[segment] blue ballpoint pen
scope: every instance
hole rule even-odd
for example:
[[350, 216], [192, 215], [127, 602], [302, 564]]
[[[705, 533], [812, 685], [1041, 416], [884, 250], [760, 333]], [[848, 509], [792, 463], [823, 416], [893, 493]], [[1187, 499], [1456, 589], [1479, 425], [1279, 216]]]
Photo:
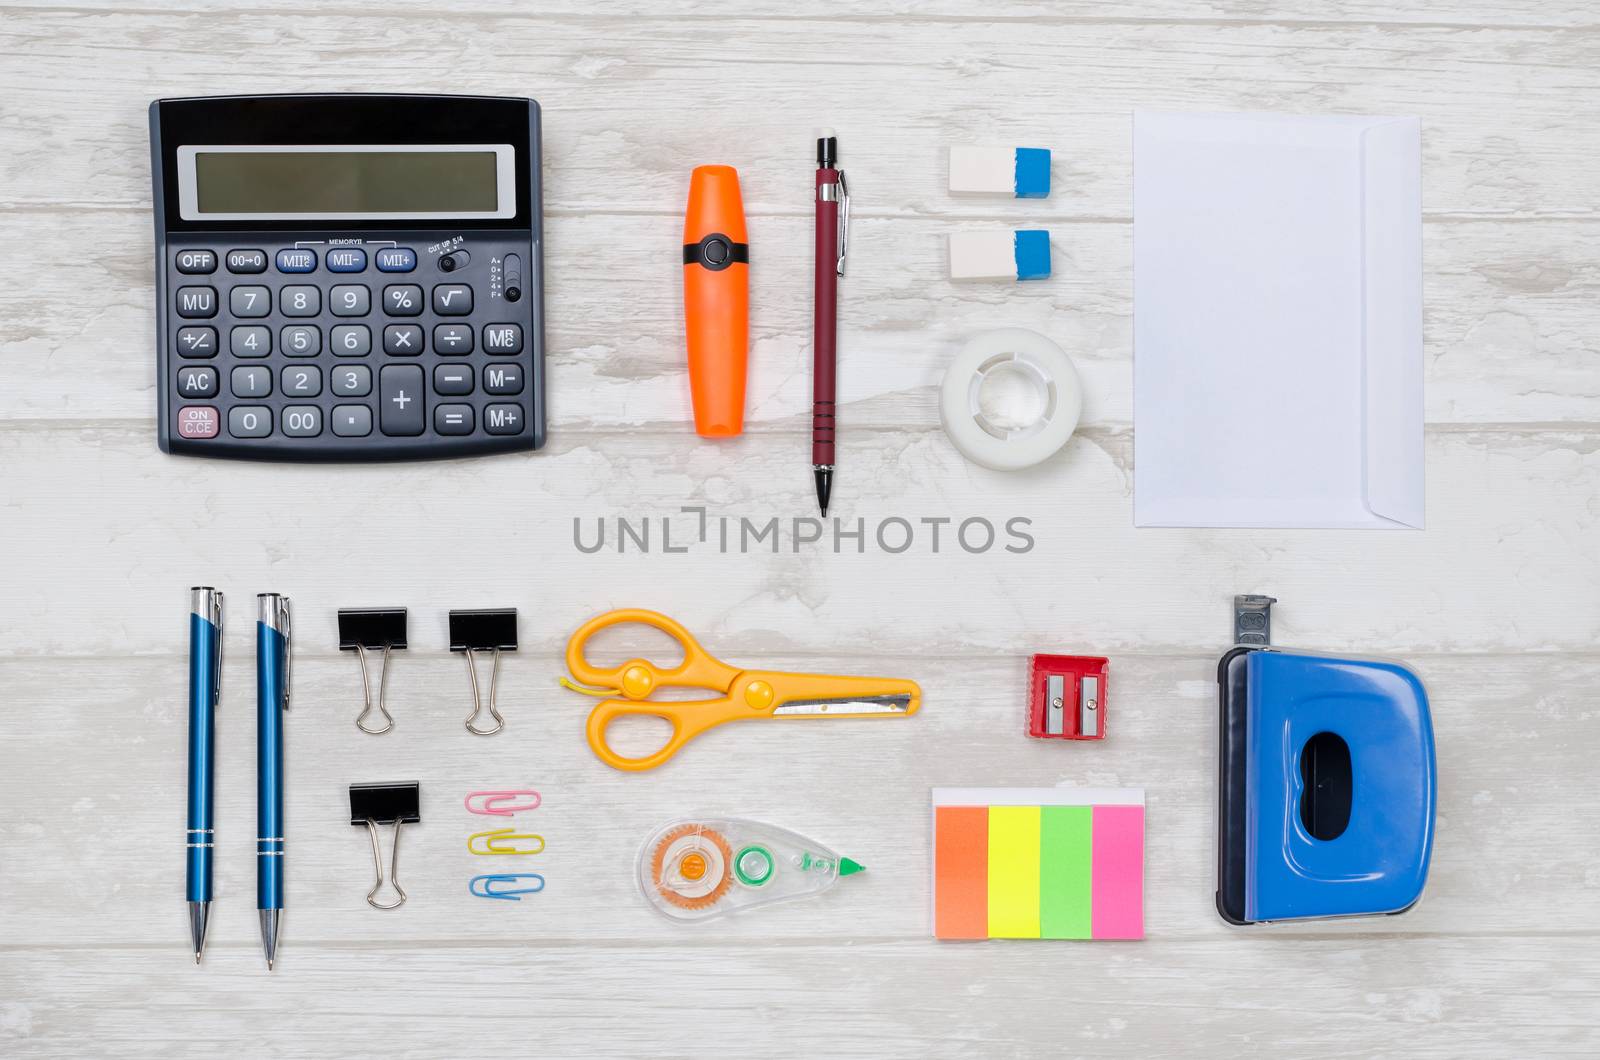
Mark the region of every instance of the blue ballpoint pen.
[[290, 664], [291, 638], [290, 600], [286, 597], [268, 593], [258, 594], [259, 616], [257, 630], [258, 746], [258, 905], [264, 950], [269, 972], [274, 964], [283, 909], [284, 839], [283, 790], [284, 776], [283, 747], [283, 713], [289, 709], [291, 671]]
[[186, 895], [195, 960], [198, 965], [203, 950], [212, 895], [214, 848], [213, 802], [214, 786], [214, 713], [220, 694], [224, 594], [211, 587], [192, 587], [189, 621], [190, 652], [189, 663], [188, 798], [186, 846]]

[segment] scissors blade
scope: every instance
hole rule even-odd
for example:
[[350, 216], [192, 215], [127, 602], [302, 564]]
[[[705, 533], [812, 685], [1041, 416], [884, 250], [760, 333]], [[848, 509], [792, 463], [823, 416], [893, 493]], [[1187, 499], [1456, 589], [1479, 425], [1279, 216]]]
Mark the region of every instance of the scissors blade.
[[911, 710], [911, 697], [907, 695], [832, 698], [821, 698], [790, 701], [774, 709], [773, 716], [860, 715], [905, 714]]

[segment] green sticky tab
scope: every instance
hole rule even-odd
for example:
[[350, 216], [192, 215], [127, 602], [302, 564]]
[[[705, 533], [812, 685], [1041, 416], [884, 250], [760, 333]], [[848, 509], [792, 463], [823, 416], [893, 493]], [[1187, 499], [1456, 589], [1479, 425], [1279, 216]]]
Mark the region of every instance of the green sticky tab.
[[842, 877], [852, 875], [860, 872], [865, 871], [865, 866], [847, 857], [841, 857], [839, 864], [839, 875]]
[[1088, 939], [1092, 937], [1091, 905], [1092, 865], [1091, 853], [1092, 806], [1047, 806], [1042, 808], [1040, 832], [1040, 903], [1041, 937], [1061, 939]]

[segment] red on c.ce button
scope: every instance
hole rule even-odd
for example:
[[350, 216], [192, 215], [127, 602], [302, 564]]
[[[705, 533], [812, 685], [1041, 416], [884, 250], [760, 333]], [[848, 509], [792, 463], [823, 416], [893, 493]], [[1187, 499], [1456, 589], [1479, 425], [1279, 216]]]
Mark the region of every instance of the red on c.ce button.
[[192, 405], [179, 408], [177, 415], [177, 424], [180, 437], [188, 439], [208, 439], [216, 436], [220, 429], [220, 419], [217, 408], [210, 406]]

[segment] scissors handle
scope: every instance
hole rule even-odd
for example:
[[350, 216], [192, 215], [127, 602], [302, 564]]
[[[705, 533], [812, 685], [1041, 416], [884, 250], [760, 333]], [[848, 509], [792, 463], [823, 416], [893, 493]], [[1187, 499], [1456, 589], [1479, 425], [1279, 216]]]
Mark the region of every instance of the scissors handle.
[[[693, 737], [734, 717], [730, 712], [713, 709], [702, 710], [688, 709], [715, 704], [676, 701], [657, 703], [610, 699], [598, 704], [590, 713], [587, 724], [587, 741], [597, 757], [613, 768], [624, 771], [639, 772], [656, 768], [674, 755]], [[672, 735], [662, 747], [650, 754], [640, 757], [623, 756], [612, 749], [607, 741], [607, 730], [612, 721], [627, 716], [661, 717], [672, 725]]]
[[[703, 688], [727, 693], [740, 671], [712, 657], [681, 624], [666, 615], [643, 609], [617, 609], [594, 617], [578, 629], [569, 640], [566, 658], [568, 669], [577, 682], [596, 688], [616, 691], [629, 700], [644, 700], [659, 686]], [[678, 642], [684, 653], [683, 662], [674, 668], [664, 668], [643, 659], [633, 659], [611, 668], [594, 667], [585, 659], [587, 641], [603, 629], [630, 623], [642, 624], [660, 630]]]

